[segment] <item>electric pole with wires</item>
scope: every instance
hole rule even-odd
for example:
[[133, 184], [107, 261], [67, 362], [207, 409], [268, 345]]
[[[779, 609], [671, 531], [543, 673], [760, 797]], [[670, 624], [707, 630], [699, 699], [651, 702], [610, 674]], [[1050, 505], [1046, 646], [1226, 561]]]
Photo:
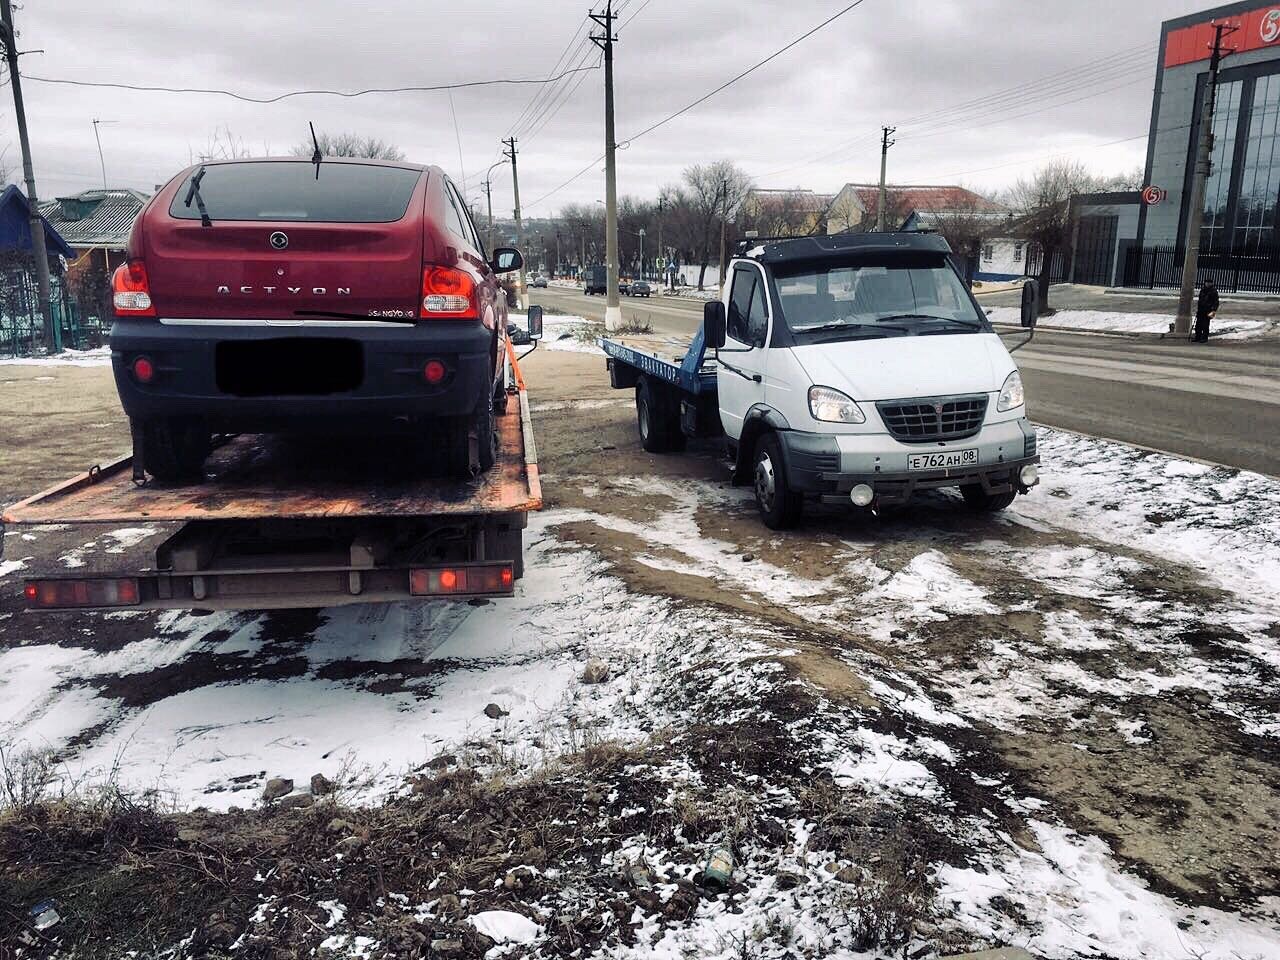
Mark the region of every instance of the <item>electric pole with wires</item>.
[[613, 48], [616, 39], [613, 30], [612, 0], [607, 0], [605, 12], [601, 14], [591, 13], [589, 18], [603, 29], [602, 35], [592, 35], [591, 39], [604, 53], [605, 87], [606, 234], [607, 296], [605, 319], [606, 331], [616, 331], [622, 324], [618, 284], [619, 276], [617, 221], [616, 154], [614, 111]]
[[1199, 257], [1206, 193], [1206, 184], [1210, 172], [1214, 138], [1212, 131], [1221, 64], [1224, 57], [1235, 50], [1223, 49], [1223, 39], [1236, 32], [1240, 26], [1215, 21], [1209, 73], [1205, 88], [1184, 246], [1184, 261], [1179, 305], [1174, 325], [1174, 336], [1190, 336], [1194, 307], [1195, 288], [1198, 276]]
[[16, 31], [14, 27], [11, 0], [0, 0], [0, 44], [3, 44], [15, 106], [15, 118], [18, 129], [30, 219], [30, 228], [37, 279], [39, 307], [43, 324], [46, 349], [53, 353], [61, 350], [60, 331], [54, 323], [51, 306], [49, 267], [43, 220], [40, 213], [19, 71], [19, 52], [16, 45]]
[[[505, 147], [504, 156], [509, 159], [512, 167], [514, 199], [514, 215], [516, 223], [517, 239], [517, 247], [521, 252], [523, 260], [523, 232], [518, 181], [516, 137], [512, 137], [502, 141]], [[518, 297], [520, 309], [527, 310], [528, 306], [526, 283], [526, 270], [523, 262], [519, 271], [518, 288]]]
[[877, 232], [886, 232], [887, 216], [887, 187], [886, 182], [888, 149], [897, 143], [889, 138], [897, 131], [894, 127], [884, 126], [882, 130], [882, 152], [877, 211]]

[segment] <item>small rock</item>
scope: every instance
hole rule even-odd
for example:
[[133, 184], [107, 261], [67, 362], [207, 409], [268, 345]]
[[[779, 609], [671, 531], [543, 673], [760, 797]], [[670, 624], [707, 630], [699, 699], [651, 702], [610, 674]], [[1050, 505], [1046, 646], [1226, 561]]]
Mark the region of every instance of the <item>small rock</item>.
[[279, 800], [279, 808], [283, 810], [292, 809], [301, 809], [309, 807], [315, 802], [313, 796], [309, 793], [300, 792], [289, 794]]
[[602, 683], [609, 679], [610, 673], [610, 667], [605, 661], [598, 659], [592, 659], [586, 664], [581, 677], [583, 684], [597, 684]]
[[491, 719], [497, 720], [508, 715], [508, 711], [503, 710], [500, 706], [495, 703], [489, 703], [484, 709], [484, 714]]
[[535, 875], [532, 871], [525, 867], [519, 867], [507, 872], [503, 881], [503, 888], [510, 891], [520, 891], [526, 889], [534, 879]]
[[785, 870], [783, 871], [778, 871], [775, 876], [777, 889], [784, 891], [794, 889], [804, 884], [806, 878], [801, 874]]
[[334, 790], [334, 784], [321, 773], [315, 773], [311, 778], [310, 783], [312, 796], [321, 797], [331, 794]]
[[1207, 707], [1211, 704], [1212, 700], [1209, 694], [1203, 691], [1197, 690], [1191, 694], [1190, 699], [1199, 706], [1203, 707]]
[[845, 866], [835, 873], [834, 878], [839, 882], [847, 884], [855, 884], [859, 882], [860, 878], [859, 872], [851, 866]]
[[834, 862], [829, 862], [824, 864], [822, 869], [829, 874], [834, 874], [840, 869], [838, 864]]
[[743, 562], [752, 562], [755, 558], [754, 554], [748, 553], [744, 553], [741, 558]]
[[354, 829], [353, 825], [349, 822], [340, 818], [332, 818], [327, 825], [327, 831], [331, 833], [352, 833]]
[[447, 960], [464, 956], [464, 946], [462, 940], [448, 939], [432, 940], [430, 945], [431, 951], [431, 956]]
[[294, 785], [292, 779], [282, 778], [272, 778], [267, 781], [264, 787], [262, 796], [264, 801], [269, 802], [279, 799], [293, 792]]
[[899, 640], [906, 640], [909, 635], [905, 630], [899, 629], [894, 629], [889, 632], [892, 639]]

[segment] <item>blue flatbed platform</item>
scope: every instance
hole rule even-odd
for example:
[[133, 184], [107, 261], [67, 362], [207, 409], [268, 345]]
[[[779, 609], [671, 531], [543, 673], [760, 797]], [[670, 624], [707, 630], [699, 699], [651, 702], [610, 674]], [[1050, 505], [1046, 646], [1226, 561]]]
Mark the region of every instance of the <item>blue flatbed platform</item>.
[[598, 344], [612, 363], [623, 365], [637, 372], [669, 383], [685, 394], [699, 397], [717, 393], [717, 374], [715, 365], [707, 362], [703, 328], [700, 326], [682, 358], [667, 360], [658, 351], [659, 344], [628, 342], [621, 339], [601, 338]]

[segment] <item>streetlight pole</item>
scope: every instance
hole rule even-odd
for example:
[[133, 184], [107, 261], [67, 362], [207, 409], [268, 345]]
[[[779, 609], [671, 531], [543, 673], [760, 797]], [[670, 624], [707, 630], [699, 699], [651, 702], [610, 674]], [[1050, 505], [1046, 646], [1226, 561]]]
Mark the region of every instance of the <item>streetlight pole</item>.
[[644, 263], [645, 265], [644, 252], [644, 240], [646, 233], [645, 228], [641, 227], [638, 232], [639, 242], [640, 272], [640, 276], [643, 281], [645, 276]]
[[488, 208], [488, 223], [487, 242], [490, 255], [492, 255], [493, 247], [493, 232], [494, 226], [492, 209], [491, 190], [491, 175], [493, 170], [498, 166], [505, 164], [507, 161], [505, 157], [491, 165], [486, 172], [484, 184], [485, 188]]

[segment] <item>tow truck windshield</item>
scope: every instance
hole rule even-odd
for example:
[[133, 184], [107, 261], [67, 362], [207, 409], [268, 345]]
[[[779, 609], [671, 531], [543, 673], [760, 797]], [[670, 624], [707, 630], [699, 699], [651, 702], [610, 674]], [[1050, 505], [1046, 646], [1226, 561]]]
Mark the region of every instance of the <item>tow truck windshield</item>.
[[990, 332], [990, 327], [953, 269], [944, 261], [916, 259], [857, 264], [820, 262], [778, 266], [773, 273], [784, 320], [799, 343], [871, 337], [935, 335]]

